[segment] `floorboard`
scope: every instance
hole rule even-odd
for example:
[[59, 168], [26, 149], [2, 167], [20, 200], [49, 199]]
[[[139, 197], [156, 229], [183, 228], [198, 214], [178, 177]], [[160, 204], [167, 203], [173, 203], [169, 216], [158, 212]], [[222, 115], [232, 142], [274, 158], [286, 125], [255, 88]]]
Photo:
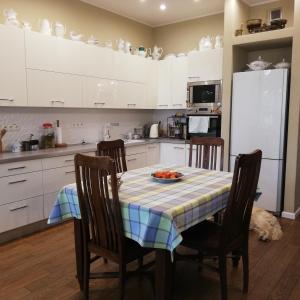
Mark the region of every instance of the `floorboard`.
[[[75, 276], [75, 263], [73, 233], [73, 223], [67, 223], [40, 233], [0, 246], [0, 299], [43, 300], [64, 299], [78, 300], [82, 299]], [[281, 219], [284, 235], [281, 241], [261, 242], [252, 231], [250, 235], [250, 280], [249, 291], [247, 295], [243, 295], [241, 291], [242, 283], [242, 270], [241, 265], [236, 269], [232, 268], [230, 259], [228, 263], [228, 274], [229, 300], [300, 300], [300, 220], [292, 221]], [[199, 270], [197, 264], [190, 262], [179, 262], [176, 269], [176, 280], [174, 294], [174, 300], [190, 300], [194, 299], [209, 300], [220, 300], [218, 274], [208, 269]], [[146, 277], [142, 281], [135, 277], [128, 281], [126, 287], [126, 299], [135, 300], [150, 300], [154, 299], [152, 282]], [[118, 285], [117, 280], [96, 280], [91, 283], [90, 299], [118, 299]], [[94, 269], [111, 270], [116, 270], [116, 266], [112, 263], [104, 264], [100, 261], [95, 264]]]

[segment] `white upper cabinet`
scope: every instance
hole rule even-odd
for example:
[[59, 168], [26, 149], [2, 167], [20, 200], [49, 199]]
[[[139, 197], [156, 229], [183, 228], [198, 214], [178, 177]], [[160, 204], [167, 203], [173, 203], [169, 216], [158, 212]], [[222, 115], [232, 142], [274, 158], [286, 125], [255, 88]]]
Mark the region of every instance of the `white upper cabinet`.
[[187, 58], [183, 57], [175, 58], [175, 57], [159, 61], [158, 82], [158, 97], [157, 108], [160, 109], [182, 109], [186, 108], [187, 92]]
[[29, 70], [28, 68], [27, 73], [28, 95], [28, 102], [29, 106], [48, 107], [82, 107], [82, 81], [80, 76], [57, 73], [44, 71], [34, 70]]
[[158, 94], [158, 72], [159, 62], [154, 60], [148, 60], [146, 61], [147, 67], [147, 71], [146, 92], [146, 108], [153, 109], [157, 108]]
[[108, 48], [100, 47], [93, 45], [88, 45], [81, 43], [81, 59], [80, 57], [81, 65], [81, 72], [83, 75], [99, 77], [100, 78], [106, 78], [110, 79], [113, 78], [113, 67], [114, 51]]
[[171, 82], [172, 104], [172, 108], [177, 109], [182, 109], [186, 108], [187, 94], [187, 78], [188, 74], [187, 57], [180, 57], [175, 59], [174, 59], [171, 66]]
[[24, 31], [13, 27], [0, 25], [0, 39], [1, 43], [0, 50], [0, 63], [1, 67], [0, 78], [0, 106], [27, 106], [26, 82], [25, 61], [24, 38]]
[[51, 71], [74, 74], [81, 74], [81, 48], [83, 44], [80, 42], [76, 42], [62, 38], [60, 38], [53, 36], [44, 35], [37, 32], [25, 31], [26, 62], [27, 68]]
[[157, 108], [161, 109], [165, 109], [170, 108], [171, 104], [171, 68], [172, 60], [174, 59], [167, 59], [159, 61], [158, 80], [158, 95]]
[[129, 82], [121, 81], [115, 81], [114, 86], [115, 90], [114, 91], [114, 106], [117, 108], [126, 108], [131, 109], [142, 108], [146, 108], [146, 104], [145, 97], [146, 89], [144, 84], [138, 83]]
[[124, 53], [120, 52], [114, 52], [114, 66], [113, 70], [114, 70], [113, 74], [115, 79], [120, 80], [135, 82], [144, 83], [146, 82], [146, 69], [147, 65], [146, 63], [146, 59], [138, 56]]
[[114, 100], [114, 81], [110, 79], [103, 79], [91, 77], [85, 77], [83, 80], [83, 99], [84, 107], [95, 108], [107, 108], [114, 107], [113, 98]]
[[223, 49], [212, 49], [214, 50], [209, 50], [198, 52], [194, 52], [188, 55], [188, 73], [189, 81], [201, 81], [218, 80], [222, 80], [223, 74]]

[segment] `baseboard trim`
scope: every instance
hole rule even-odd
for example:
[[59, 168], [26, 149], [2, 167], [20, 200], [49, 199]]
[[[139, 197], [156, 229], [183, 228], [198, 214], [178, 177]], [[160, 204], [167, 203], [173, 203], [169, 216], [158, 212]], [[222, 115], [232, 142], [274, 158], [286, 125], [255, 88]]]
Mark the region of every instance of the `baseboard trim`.
[[294, 220], [300, 215], [300, 206], [294, 213], [288, 212], [283, 211], [281, 217], [282, 215], [282, 219], [283, 218]]

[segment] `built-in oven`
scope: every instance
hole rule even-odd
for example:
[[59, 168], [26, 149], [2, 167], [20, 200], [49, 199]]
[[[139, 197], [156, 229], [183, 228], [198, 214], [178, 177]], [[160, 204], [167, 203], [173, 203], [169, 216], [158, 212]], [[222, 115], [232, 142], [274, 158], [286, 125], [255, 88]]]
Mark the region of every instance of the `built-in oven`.
[[193, 136], [206, 137], [220, 137], [221, 135], [221, 114], [202, 114], [196, 113], [198, 114], [191, 114], [187, 115], [187, 139], [189, 139]]
[[221, 106], [222, 92], [222, 80], [216, 81], [205, 81], [189, 82], [187, 89], [187, 101], [188, 107], [197, 108], [204, 113], [209, 113], [216, 110], [217, 108]]

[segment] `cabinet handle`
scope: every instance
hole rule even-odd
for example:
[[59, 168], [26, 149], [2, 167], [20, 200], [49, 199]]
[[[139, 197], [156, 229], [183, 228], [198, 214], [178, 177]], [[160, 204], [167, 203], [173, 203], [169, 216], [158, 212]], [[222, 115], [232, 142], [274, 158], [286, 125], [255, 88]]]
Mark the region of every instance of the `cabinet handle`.
[[148, 146], [148, 149], [156, 149], [158, 147], [154, 146]]
[[107, 103], [105, 102], [94, 102], [94, 105], [105, 105]]
[[13, 208], [10, 209], [11, 213], [13, 211], [15, 211], [29, 207], [27, 206], [29, 205], [24, 205], [19, 207]]
[[160, 104], [157, 106], [162, 107], [168, 107], [168, 104]]
[[175, 145], [174, 149], [183, 150], [185, 149], [181, 147], [176, 147]]
[[13, 102], [15, 100], [11, 98], [0, 98], [0, 102], [1, 101]]
[[66, 171], [65, 173], [66, 175], [69, 174], [75, 173], [75, 169], [74, 171]]
[[10, 185], [21, 183], [27, 182], [27, 180], [25, 179], [23, 180], [16, 181], [12, 182], [9, 182]]
[[133, 159], [129, 159], [127, 160], [128, 162], [135, 161], [138, 159], [134, 158]]
[[136, 104], [132, 103], [128, 103], [127, 106], [134, 106], [135, 108]]
[[74, 162], [74, 159], [69, 159], [65, 160], [66, 164], [68, 162]]
[[65, 102], [62, 100], [52, 100], [49, 102], [56, 103], [60, 103], [64, 104]]
[[181, 104], [173, 104], [173, 106], [184, 106]]
[[19, 170], [27, 168], [24, 166], [19, 166], [21, 167], [9, 168], [8, 171], [10, 171]]

